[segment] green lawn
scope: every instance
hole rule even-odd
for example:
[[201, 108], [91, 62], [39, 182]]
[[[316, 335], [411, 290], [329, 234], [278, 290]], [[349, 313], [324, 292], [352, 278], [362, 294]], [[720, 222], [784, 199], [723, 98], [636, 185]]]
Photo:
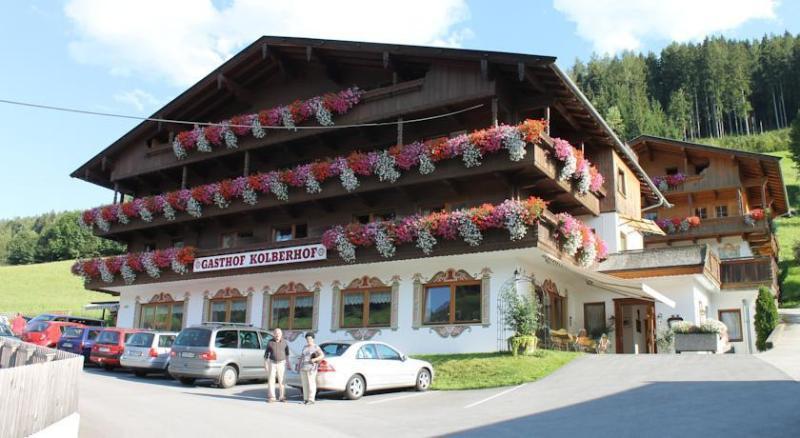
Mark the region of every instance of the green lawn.
[[[793, 244], [800, 239], [800, 216], [782, 218], [776, 219], [777, 229], [777, 238], [780, 248], [779, 264], [781, 269], [781, 276], [780, 280], [782, 287], [781, 307], [800, 307], [800, 267], [794, 257], [792, 249]], [[789, 199], [789, 203], [792, 208], [798, 208], [800, 204], [800, 179], [798, 179], [798, 172], [788, 150], [769, 154], [782, 157], [781, 168]]]
[[100, 311], [84, 311], [83, 306], [91, 301], [108, 301], [116, 299], [108, 294], [88, 291], [84, 289], [82, 280], [78, 277], [71, 274], [70, 269], [73, 261], [63, 261], [50, 263], [16, 266], [0, 266], [0, 313], [11, 313], [19, 311], [26, 315], [31, 316], [46, 312], [59, 312], [100, 317]]
[[413, 357], [431, 362], [435, 370], [435, 377], [432, 388], [440, 390], [450, 390], [473, 389], [515, 385], [540, 379], [550, 374], [580, 355], [580, 353], [545, 350], [539, 350], [535, 355], [514, 357], [509, 353], [487, 353], [440, 355], [418, 355]]

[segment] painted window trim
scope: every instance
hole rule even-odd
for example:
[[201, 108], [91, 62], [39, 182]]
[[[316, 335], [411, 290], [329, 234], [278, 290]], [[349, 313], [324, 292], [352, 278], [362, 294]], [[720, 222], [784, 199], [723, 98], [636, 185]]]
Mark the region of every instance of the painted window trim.
[[[484, 310], [482, 305], [486, 291], [484, 291], [484, 285], [482, 279], [476, 279], [472, 280], [467, 280], [427, 283], [422, 285], [422, 294], [420, 306], [421, 312], [421, 327], [431, 327], [447, 325], [456, 325], [475, 326], [483, 324], [483, 316]], [[479, 302], [481, 303], [481, 315], [477, 320], [461, 321], [455, 320], [455, 296], [456, 286], [475, 285], [480, 287], [481, 298]], [[428, 289], [436, 287], [450, 287], [450, 317], [448, 322], [425, 322], [426, 306], [428, 294]]]
[[740, 338], [734, 339], [729, 337], [729, 342], [743, 342], [744, 333], [744, 329], [741, 316], [741, 309], [735, 308], [731, 309], [718, 309], [718, 320], [724, 324], [722, 317], [723, 313], [737, 313], [737, 320], [739, 328], [739, 332]]
[[[297, 293], [274, 296], [274, 295], [270, 297], [269, 306], [268, 327], [272, 329], [276, 328], [273, 321], [274, 314], [273, 309], [274, 301], [277, 299], [281, 299], [285, 298], [289, 299], [289, 321], [287, 327], [279, 327], [283, 330], [308, 330], [315, 331], [314, 317], [316, 310], [316, 305], [317, 305], [314, 292], [303, 292], [301, 293]], [[312, 319], [310, 328], [300, 328], [298, 329], [294, 328], [295, 304], [295, 300], [299, 297], [301, 298], [306, 297], [310, 297], [312, 300]]]
[[[151, 328], [148, 330], [171, 331], [179, 332], [184, 326], [186, 317], [185, 310], [185, 303], [182, 301], [168, 301], [166, 302], [140, 303], [138, 311], [139, 315], [137, 327], [143, 329], [144, 315], [145, 309], [151, 307], [155, 309], [157, 306], [164, 305], [169, 306], [169, 328]], [[179, 327], [172, 327], [172, 322], [173, 308], [180, 305], [181, 311], [181, 321]]]
[[[386, 287], [358, 288], [343, 289], [339, 291], [339, 313], [340, 311], [339, 326], [340, 329], [375, 328], [390, 328], [392, 325], [392, 310], [396, 304], [394, 301], [394, 296], [391, 285]], [[369, 295], [376, 293], [389, 293], [390, 297], [390, 319], [388, 323], [384, 324], [369, 324]], [[344, 308], [345, 302], [344, 297], [348, 294], [362, 294], [362, 323], [358, 325], [344, 325]]]
[[[217, 322], [230, 323], [232, 304], [235, 301], [241, 301], [245, 303], [245, 319], [244, 323], [246, 323], [249, 316], [248, 313], [248, 299], [244, 296], [239, 297], [231, 298], [209, 298], [208, 303], [206, 317], [206, 321], [211, 322]], [[225, 321], [212, 321], [211, 318], [212, 311], [212, 307], [215, 302], [226, 302], [226, 312]]]

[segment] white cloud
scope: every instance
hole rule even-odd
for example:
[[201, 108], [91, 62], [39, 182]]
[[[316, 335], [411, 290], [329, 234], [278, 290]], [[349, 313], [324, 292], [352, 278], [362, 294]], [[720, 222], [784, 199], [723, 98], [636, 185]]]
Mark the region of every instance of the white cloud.
[[139, 89], [135, 89], [126, 91], [115, 94], [113, 97], [115, 101], [132, 106], [140, 112], [144, 111], [144, 110], [155, 106], [160, 102], [156, 98], [149, 93]]
[[776, 0], [576, 0], [554, 0], [554, 8], [566, 15], [568, 19], [576, 23], [578, 35], [593, 42], [595, 50], [600, 53], [614, 53], [627, 49], [640, 49], [644, 40], [662, 40], [689, 41], [701, 39], [707, 35], [736, 28], [751, 19], [775, 19]]
[[123, 0], [119, 1], [97, 0], [69, 0], [64, 11], [75, 27], [75, 35], [69, 46], [72, 56], [81, 62], [107, 66], [114, 75], [144, 75], [153, 79], [165, 78], [175, 85], [184, 86], [195, 82], [251, 42], [263, 35], [292, 36], [382, 42], [457, 46], [472, 33], [462, 25], [470, 16], [465, 0], [406, 0], [399, 2], [368, 0], [306, 0], [302, 1], [230, 0], [224, 8], [217, 8], [211, 0]]

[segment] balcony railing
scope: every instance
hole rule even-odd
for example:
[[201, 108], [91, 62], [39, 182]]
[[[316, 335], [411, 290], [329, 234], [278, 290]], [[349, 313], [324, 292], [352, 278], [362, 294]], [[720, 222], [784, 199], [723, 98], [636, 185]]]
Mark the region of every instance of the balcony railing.
[[776, 291], [778, 287], [778, 265], [773, 257], [750, 257], [746, 258], [726, 259], [721, 260], [720, 273], [722, 285], [722, 289], [731, 289], [752, 288], [764, 285], [771, 287]]
[[770, 228], [769, 221], [765, 219], [756, 222], [752, 225], [746, 224], [744, 216], [730, 216], [732, 217], [703, 219], [699, 226], [691, 228], [684, 232], [678, 231], [663, 236], [657, 235], [646, 236], [645, 241], [648, 243], [654, 243], [671, 241], [713, 237], [718, 236], [749, 234], [770, 234]]

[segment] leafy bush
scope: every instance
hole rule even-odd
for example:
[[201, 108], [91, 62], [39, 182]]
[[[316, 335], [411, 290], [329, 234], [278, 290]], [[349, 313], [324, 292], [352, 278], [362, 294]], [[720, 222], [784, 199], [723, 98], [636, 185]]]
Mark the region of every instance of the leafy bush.
[[779, 320], [779, 316], [772, 292], [767, 287], [763, 286], [759, 288], [758, 298], [756, 302], [754, 319], [756, 334], [756, 346], [759, 351], [764, 351], [768, 348], [766, 340], [777, 325]]
[[502, 296], [506, 310], [505, 309], [504, 322], [508, 328], [514, 331], [514, 335], [508, 339], [510, 349], [515, 356], [521, 351], [526, 353], [530, 353], [534, 351], [536, 347], [537, 341], [535, 334], [539, 327], [539, 303], [532, 287], [528, 287], [526, 291], [521, 294], [516, 287], [516, 281], [512, 281], [505, 284]]

